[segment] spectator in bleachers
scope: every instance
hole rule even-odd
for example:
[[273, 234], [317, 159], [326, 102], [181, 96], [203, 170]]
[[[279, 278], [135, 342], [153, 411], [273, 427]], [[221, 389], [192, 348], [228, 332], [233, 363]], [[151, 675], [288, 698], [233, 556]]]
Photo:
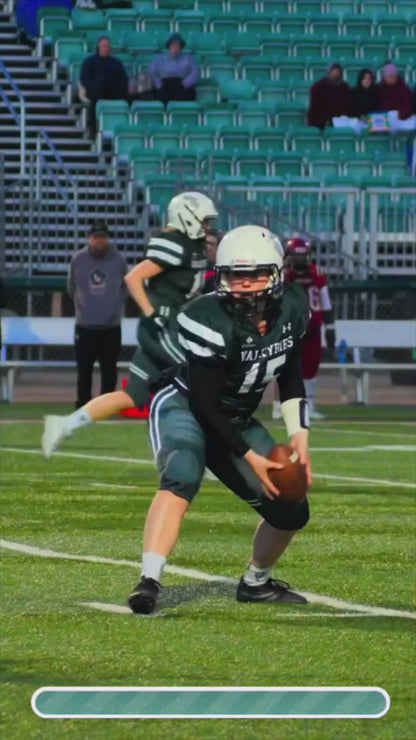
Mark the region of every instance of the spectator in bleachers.
[[89, 104], [87, 125], [88, 125], [90, 138], [95, 139], [96, 133], [96, 123], [95, 110], [96, 102], [100, 99], [128, 99], [128, 76], [121, 61], [111, 55], [110, 39], [106, 36], [102, 36], [98, 40], [95, 54], [88, 57], [83, 61], [80, 72], [80, 83], [85, 89]]
[[413, 98], [411, 89], [406, 84], [402, 77], [398, 73], [397, 67], [392, 63], [386, 63], [383, 68], [382, 80], [377, 84], [377, 88], [379, 97], [379, 110], [387, 112], [392, 111], [397, 111], [400, 120], [404, 120], [410, 118], [413, 113]]
[[370, 69], [364, 68], [358, 74], [356, 87], [352, 89], [352, 97], [351, 116], [357, 118], [364, 119], [368, 114], [379, 110], [378, 91], [374, 74]]
[[199, 77], [199, 68], [191, 53], [183, 51], [185, 44], [184, 39], [177, 33], [173, 33], [168, 39], [166, 45], [166, 51], [156, 56], [149, 66], [149, 71], [154, 90], [154, 96], [165, 104], [171, 100], [180, 101], [192, 101], [196, 99], [196, 87]]
[[344, 115], [349, 115], [351, 107], [351, 89], [347, 83], [343, 80], [343, 69], [339, 63], [331, 63], [328, 67], [326, 76], [320, 79], [311, 86], [309, 94], [309, 106], [307, 116], [307, 122], [309, 126], [315, 126], [323, 130], [328, 125], [332, 125], [332, 118]]

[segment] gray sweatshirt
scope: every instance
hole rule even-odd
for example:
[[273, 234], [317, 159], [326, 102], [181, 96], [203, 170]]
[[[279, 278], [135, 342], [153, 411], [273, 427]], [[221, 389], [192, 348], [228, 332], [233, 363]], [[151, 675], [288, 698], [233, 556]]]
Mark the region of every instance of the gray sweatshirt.
[[67, 281], [67, 289], [69, 294], [74, 302], [76, 323], [85, 328], [108, 328], [120, 324], [126, 297], [126, 288], [123, 278], [127, 271], [126, 263], [123, 257], [115, 248], [111, 247], [101, 256], [95, 256], [87, 245], [86, 247], [75, 253], [70, 263]]

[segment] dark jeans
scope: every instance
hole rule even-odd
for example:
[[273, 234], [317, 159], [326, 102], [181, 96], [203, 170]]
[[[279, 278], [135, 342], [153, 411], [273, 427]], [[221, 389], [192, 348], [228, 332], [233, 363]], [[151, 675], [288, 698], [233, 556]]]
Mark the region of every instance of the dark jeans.
[[160, 100], [164, 104], [172, 100], [177, 101], [194, 101], [196, 98], [196, 94], [195, 87], [184, 88], [184, 87], [180, 78], [167, 78], [162, 81], [162, 88], [153, 90], [154, 97]]
[[87, 117], [87, 124], [91, 137], [95, 139], [97, 128], [95, 111], [96, 103], [99, 99], [118, 100], [124, 99], [127, 100], [127, 96], [125, 92], [126, 91], [118, 92], [111, 88], [102, 90], [99, 94], [95, 92], [87, 91], [87, 96], [90, 102], [89, 103]]
[[75, 325], [75, 352], [77, 367], [77, 393], [76, 408], [83, 406], [91, 399], [92, 383], [92, 374], [94, 362], [98, 359], [101, 375], [101, 394], [113, 391], [116, 387], [117, 377], [117, 361], [121, 348], [121, 327], [117, 326], [101, 329], [91, 329]]

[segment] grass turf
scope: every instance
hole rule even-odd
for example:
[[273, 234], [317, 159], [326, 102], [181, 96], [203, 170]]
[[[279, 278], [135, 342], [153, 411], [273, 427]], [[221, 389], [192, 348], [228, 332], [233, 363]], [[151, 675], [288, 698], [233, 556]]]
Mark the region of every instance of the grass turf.
[[[138, 575], [136, 567], [37, 557], [5, 550], [2, 562], [2, 614], [3, 734], [8, 738], [184, 738], [294, 738], [329, 739], [366, 737], [385, 740], [414, 737], [416, 714], [414, 707], [414, 621], [401, 618], [332, 616], [334, 609], [316, 604], [305, 607], [308, 617], [299, 616], [299, 607], [236, 604], [233, 585], [200, 581], [166, 573], [162, 619], [98, 612], [80, 603], [95, 601], [123, 604]], [[344, 421], [341, 415], [316, 425], [311, 435], [313, 467], [316, 475], [311, 495], [312, 518], [307, 528], [296, 537], [276, 573], [300, 588], [364, 604], [414, 610], [414, 491], [410, 488], [350, 481], [350, 476], [414, 483], [414, 452], [402, 450], [343, 451], [343, 448], [414, 444], [414, 425], [385, 425], [385, 415], [372, 413], [371, 424]], [[37, 454], [26, 454], [39, 446], [41, 423], [2, 424], [0, 445], [21, 450], [1, 453], [3, 538], [62, 552], [102, 556], [135, 562], [139, 555], [144, 517], [158, 479], [152, 466], [134, 462], [150, 457], [145, 424], [103, 424], [81, 430], [64, 444], [61, 451], [100, 459], [54, 456], [48, 464]], [[31, 713], [30, 696], [38, 687], [50, 685], [162, 685], [381, 686], [391, 694], [390, 713], [380, 720], [44, 720]], [[187, 517], [171, 564], [238, 578], [244, 566], [257, 516], [217, 482], [206, 481]], [[38, 419], [46, 410], [36, 405], [17, 404], [3, 409], [3, 418]], [[132, 461], [109, 462], [108, 456], [126, 457]], [[319, 473], [340, 476], [335, 481], [319, 477]], [[411, 415], [397, 413], [396, 419], [409, 422]], [[276, 437], [283, 439], [282, 426], [275, 427]]]

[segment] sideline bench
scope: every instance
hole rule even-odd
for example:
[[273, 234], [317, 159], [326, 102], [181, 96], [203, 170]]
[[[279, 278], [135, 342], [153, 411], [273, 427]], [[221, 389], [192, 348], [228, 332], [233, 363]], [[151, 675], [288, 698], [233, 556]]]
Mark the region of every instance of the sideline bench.
[[[76, 364], [75, 360], [42, 360], [42, 348], [49, 346], [57, 346], [70, 347], [74, 345], [75, 318], [71, 317], [33, 317], [1, 316], [1, 322], [3, 347], [1, 361], [1, 385], [2, 399], [11, 402], [13, 398], [13, 393], [16, 371], [20, 369], [63, 368], [75, 368]], [[122, 347], [137, 346], [137, 318], [123, 318], [121, 326], [122, 332]], [[40, 359], [21, 360], [12, 358], [6, 360], [6, 352], [8, 347], [39, 347]], [[131, 363], [127, 361], [119, 361], [117, 365], [119, 369], [127, 369]]]
[[[353, 372], [356, 379], [356, 400], [360, 403], [368, 404], [369, 396], [369, 373], [397, 370], [416, 371], [416, 363], [393, 363], [361, 362], [361, 349], [365, 348], [376, 349], [399, 348], [414, 349], [416, 345], [416, 322], [412, 320], [337, 320], [335, 324], [336, 344], [345, 341], [348, 348], [353, 349], [353, 362], [337, 363], [322, 363], [321, 370], [336, 370], [340, 371], [341, 393], [346, 401], [347, 373]], [[73, 346], [75, 319], [59, 317], [27, 317], [3, 316], [1, 319], [3, 343], [3, 353], [5, 358], [5, 348], [22, 346], [42, 348], [46, 346]], [[16, 370], [35, 368], [75, 368], [75, 361], [54, 360], [44, 361], [41, 353], [39, 360], [4, 359], [1, 364], [1, 376], [2, 396], [4, 400], [12, 401], [15, 376]], [[136, 346], [137, 342], [136, 334], [138, 318], [122, 318], [122, 346]], [[125, 361], [119, 361], [117, 366], [121, 369], [128, 368], [130, 363]]]

